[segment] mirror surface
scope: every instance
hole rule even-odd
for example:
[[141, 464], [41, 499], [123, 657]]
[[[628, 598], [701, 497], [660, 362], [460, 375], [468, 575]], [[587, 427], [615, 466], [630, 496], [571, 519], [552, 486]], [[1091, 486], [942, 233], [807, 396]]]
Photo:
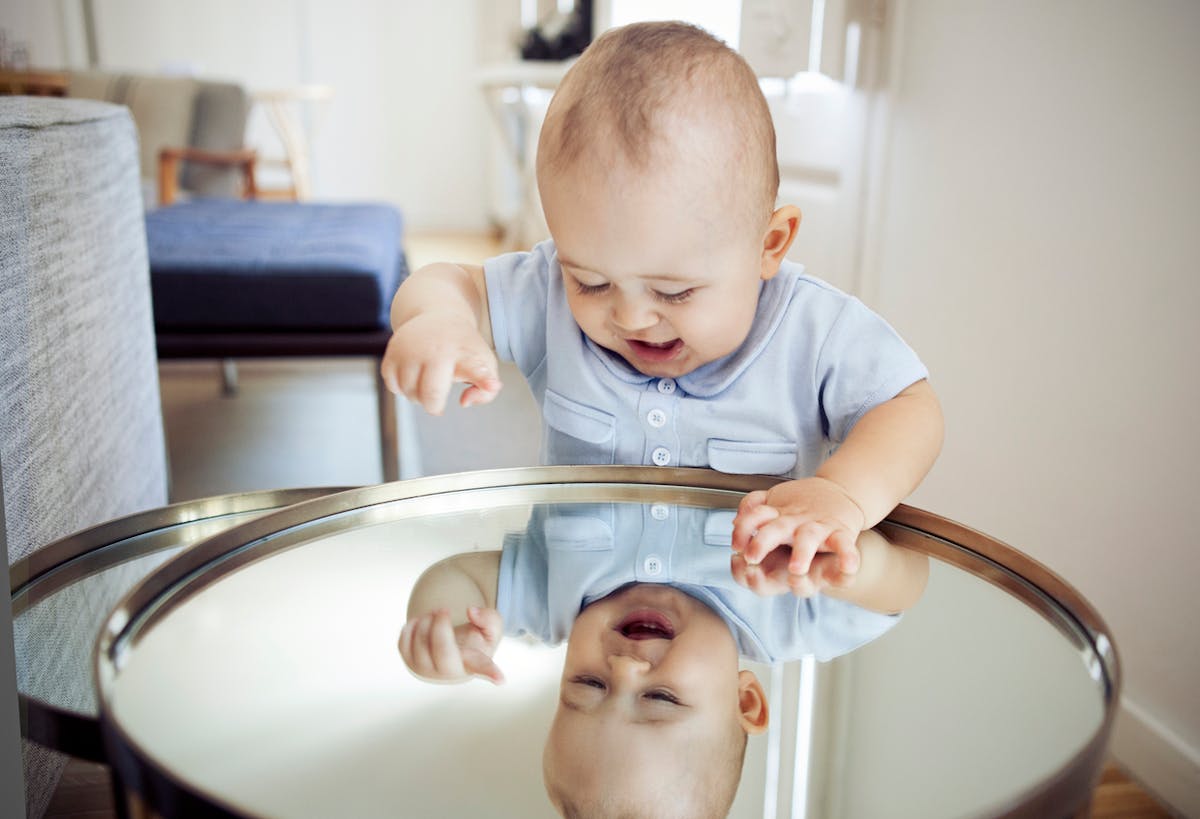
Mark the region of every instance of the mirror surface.
[[183, 549], [203, 539], [264, 514], [262, 510], [247, 512], [220, 515], [150, 530], [106, 544], [87, 553], [22, 587], [12, 596], [14, 641], [19, 694], [55, 707], [95, 719], [98, 712], [92, 678], [92, 652], [105, 614], [139, 581]]
[[[648, 598], [615, 625], [635, 656], [665, 642], [677, 649], [705, 614], [719, 626], [692, 655], [704, 670], [688, 695], [755, 675], [770, 716], [765, 732], [750, 736], [730, 816], [957, 816], [992, 812], [1066, 763], [1100, 729], [1106, 708], [1104, 684], [1089, 672], [1096, 659], [1064, 624], [1054, 625], [1016, 596], [959, 567], [931, 558], [925, 594], [900, 617], [869, 611], [832, 598], [761, 597], [738, 585], [729, 574], [729, 525], [740, 493], [639, 487], [616, 494], [599, 486], [559, 503], [547, 487], [463, 492], [355, 509], [253, 544], [207, 569], [199, 589], [178, 595], [117, 644], [109, 700], [110, 718], [144, 754], [188, 784], [241, 812], [265, 815], [556, 815], [542, 775], [548, 734], [564, 699], [581, 711], [602, 682], [601, 698], [616, 697], [618, 671], [611, 670], [559, 685], [568, 653], [561, 642], [578, 614], [645, 588], [662, 595], [676, 584], [685, 603]], [[494, 567], [494, 574], [466, 572], [470, 595], [491, 583], [508, 632], [493, 655], [507, 681], [434, 684], [414, 677], [397, 647], [413, 601], [427, 597], [432, 580], [464, 560]], [[691, 716], [692, 744], [680, 739], [675, 711], [701, 711], [697, 698], [680, 705], [661, 701], [661, 677], [632, 700], [642, 719], [587, 725], [561, 755], [594, 754], [601, 779], [613, 773], [623, 744], [660, 792], [689, 797], [678, 773], [680, 758], [713, 737]], [[563, 790], [587, 793], [588, 773], [553, 773]], [[704, 753], [700, 767], [729, 767], [717, 753]], [[736, 720], [743, 700], [735, 694], [729, 711]], [[646, 610], [664, 613], [665, 626]]]

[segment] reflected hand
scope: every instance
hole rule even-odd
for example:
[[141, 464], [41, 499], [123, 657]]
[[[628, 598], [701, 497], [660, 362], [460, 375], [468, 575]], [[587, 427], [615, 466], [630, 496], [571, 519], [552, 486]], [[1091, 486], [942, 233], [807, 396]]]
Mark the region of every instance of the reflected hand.
[[496, 609], [473, 607], [467, 609], [467, 622], [457, 626], [452, 626], [449, 610], [439, 609], [405, 623], [397, 645], [406, 664], [417, 678], [433, 682], [463, 682], [473, 677], [482, 677], [496, 684], [504, 683], [504, 674], [491, 659], [502, 638], [502, 617]]
[[742, 555], [736, 553], [731, 556], [731, 573], [737, 583], [763, 597], [775, 596], [790, 593], [798, 597], [809, 598], [829, 588], [846, 588], [854, 582], [856, 574], [843, 571], [839, 566], [840, 556], [831, 552], [819, 553], [813, 558], [806, 574], [795, 574], [788, 569], [791, 556], [790, 546], [773, 550], [760, 564], [749, 564]]
[[818, 555], [828, 553], [837, 556], [837, 569], [851, 575], [859, 569], [859, 555], [855, 542], [865, 523], [865, 516], [857, 504], [840, 486], [824, 478], [813, 477], [780, 483], [768, 490], [751, 492], [741, 500], [734, 523], [732, 549], [750, 565], [763, 564], [769, 556], [784, 549], [788, 555], [786, 570], [793, 575], [803, 576], [811, 573], [811, 565]]

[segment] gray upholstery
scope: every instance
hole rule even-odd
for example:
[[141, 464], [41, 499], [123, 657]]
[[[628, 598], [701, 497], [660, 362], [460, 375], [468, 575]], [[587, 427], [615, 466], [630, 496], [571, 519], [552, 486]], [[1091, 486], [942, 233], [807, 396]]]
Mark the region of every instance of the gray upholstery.
[[[137, 135], [128, 109], [90, 100], [0, 96], [0, 342], [0, 457], [9, 564], [52, 541], [108, 519], [165, 504], [167, 477], [140, 187]], [[37, 746], [26, 745], [28, 815], [42, 816], [64, 762]], [[80, 595], [72, 603], [78, 610], [46, 626], [57, 640], [90, 643], [96, 632], [73, 624], [99, 624], [108, 602]], [[23, 659], [46, 650], [17, 643], [18, 675]], [[47, 640], [41, 628], [17, 633], [17, 640]], [[79, 676], [64, 671], [63, 687], [80, 686]]]

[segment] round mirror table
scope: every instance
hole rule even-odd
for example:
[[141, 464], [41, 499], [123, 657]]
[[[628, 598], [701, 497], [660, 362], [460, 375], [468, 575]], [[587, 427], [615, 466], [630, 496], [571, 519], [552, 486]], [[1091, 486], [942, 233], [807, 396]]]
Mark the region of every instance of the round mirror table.
[[757, 817], [855, 817], [1070, 816], [1084, 812], [1103, 760], [1121, 683], [1117, 658], [1103, 620], [1073, 588], [1030, 558], [980, 533], [905, 505], [861, 541], [864, 578], [877, 555], [889, 555], [919, 581], [903, 606], [855, 597], [855, 582], [808, 598], [747, 587], [730, 573], [730, 528], [741, 496], [775, 479], [652, 467], [538, 467], [440, 476], [352, 490], [309, 500], [231, 526], [157, 567], [115, 606], [101, 630], [94, 658], [101, 727], [121, 809], [130, 815], [317, 816], [553, 816], [571, 811]]

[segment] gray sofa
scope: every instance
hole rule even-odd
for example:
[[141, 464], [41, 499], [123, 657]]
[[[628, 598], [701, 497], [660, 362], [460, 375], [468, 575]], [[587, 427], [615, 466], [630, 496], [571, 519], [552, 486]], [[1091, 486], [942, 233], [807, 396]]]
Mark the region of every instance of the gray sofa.
[[[0, 97], [0, 335], [0, 470], [9, 565], [53, 541], [106, 520], [165, 504], [167, 497], [167, 472], [157, 373], [136, 129], [127, 109], [91, 100], [19, 97]], [[45, 622], [31, 621], [15, 633], [18, 679], [32, 673], [29, 659], [87, 652], [61, 650], [69, 644], [91, 644], [111, 601], [81, 594], [73, 602], [74, 611]], [[66, 759], [27, 743], [25, 755], [28, 816], [40, 817], [48, 804]], [[41, 662], [36, 666], [62, 684], [65, 703], [87, 695], [88, 670]]]

